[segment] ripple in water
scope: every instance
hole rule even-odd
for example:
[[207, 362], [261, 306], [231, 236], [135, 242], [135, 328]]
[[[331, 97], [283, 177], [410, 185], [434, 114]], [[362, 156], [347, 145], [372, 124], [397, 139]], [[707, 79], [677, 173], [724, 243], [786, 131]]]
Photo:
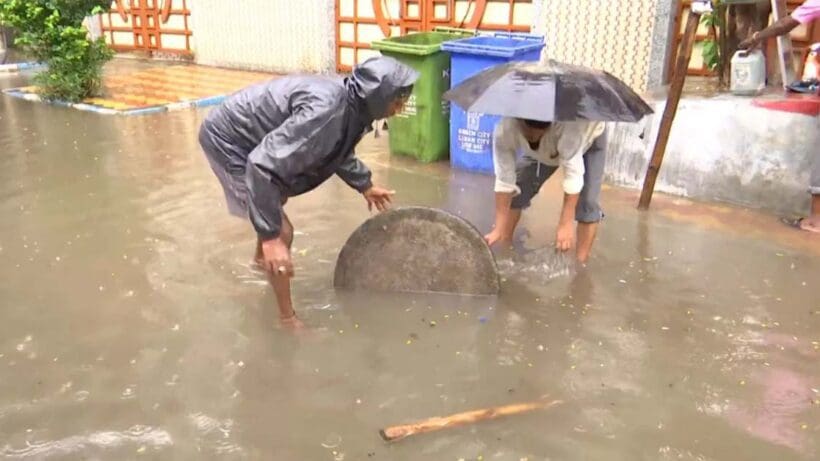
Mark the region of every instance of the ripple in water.
[[126, 444], [132, 444], [136, 446], [145, 446], [157, 449], [173, 445], [173, 440], [168, 432], [148, 426], [136, 425], [125, 431], [100, 431], [85, 435], [70, 436], [60, 440], [39, 442], [29, 442], [25, 448], [15, 448], [7, 445], [0, 448], [0, 458], [16, 459], [35, 458], [39, 459], [52, 457], [65, 456], [91, 449], [108, 449], [120, 447]]
[[196, 428], [199, 434], [199, 440], [207, 447], [213, 449], [216, 454], [234, 454], [243, 452], [241, 447], [231, 441], [231, 431], [235, 422], [231, 419], [219, 420], [210, 416], [200, 413], [194, 413], [189, 415], [189, 419]]
[[548, 247], [527, 251], [522, 254], [515, 254], [510, 258], [506, 258], [498, 261], [499, 270], [505, 277], [517, 279], [532, 283], [543, 283], [560, 277], [571, 276], [576, 272], [575, 259], [571, 252], [557, 252], [552, 248]]

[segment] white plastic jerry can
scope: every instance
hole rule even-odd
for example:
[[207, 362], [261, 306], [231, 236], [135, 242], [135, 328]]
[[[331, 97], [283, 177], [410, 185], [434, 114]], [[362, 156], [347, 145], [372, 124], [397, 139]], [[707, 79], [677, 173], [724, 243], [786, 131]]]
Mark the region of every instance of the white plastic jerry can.
[[732, 93], [738, 95], [755, 95], [761, 92], [765, 88], [766, 80], [766, 64], [764, 54], [759, 50], [738, 50], [731, 59], [731, 77], [730, 88]]

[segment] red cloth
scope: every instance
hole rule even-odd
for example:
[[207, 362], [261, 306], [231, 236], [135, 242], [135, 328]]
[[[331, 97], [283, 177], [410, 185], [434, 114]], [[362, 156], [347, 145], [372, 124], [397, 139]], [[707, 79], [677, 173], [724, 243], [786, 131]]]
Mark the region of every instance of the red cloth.
[[763, 108], [780, 111], [802, 114], [810, 116], [816, 116], [820, 115], [820, 96], [804, 94], [788, 94], [782, 97], [772, 98], [769, 97], [753, 99], [753, 105]]

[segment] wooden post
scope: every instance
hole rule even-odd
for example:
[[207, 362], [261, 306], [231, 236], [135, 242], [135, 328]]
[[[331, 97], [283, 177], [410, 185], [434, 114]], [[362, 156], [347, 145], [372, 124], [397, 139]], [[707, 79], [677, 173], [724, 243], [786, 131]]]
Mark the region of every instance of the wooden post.
[[639, 202], [638, 209], [645, 210], [649, 208], [656, 181], [663, 159], [683, 88], [701, 15], [690, 9], [688, 16], [685, 30], [678, 54], [677, 61], [658, 132], [652, 156], [647, 170]]
[[[795, 71], [794, 56], [791, 38], [789, 34], [784, 34], [776, 38], [778, 51], [778, 59], [782, 81], [783, 88], [786, 89], [789, 85], [797, 80]], [[787, 15], [786, 0], [771, 0], [773, 21], [775, 22], [781, 19]]]

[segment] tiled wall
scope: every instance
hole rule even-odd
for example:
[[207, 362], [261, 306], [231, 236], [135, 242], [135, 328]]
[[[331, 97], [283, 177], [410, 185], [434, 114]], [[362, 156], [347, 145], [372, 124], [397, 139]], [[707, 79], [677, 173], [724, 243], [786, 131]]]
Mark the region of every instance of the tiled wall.
[[638, 91], [643, 91], [662, 82], [671, 25], [675, 22], [671, 7], [675, 0], [542, 0], [541, 13], [535, 25], [535, 30], [546, 34], [546, 53], [549, 58], [605, 70], [620, 78]]
[[334, 34], [334, 0], [187, 0], [190, 5], [195, 57], [198, 63], [210, 65], [282, 72], [327, 72], [333, 70], [335, 55], [333, 40]]

